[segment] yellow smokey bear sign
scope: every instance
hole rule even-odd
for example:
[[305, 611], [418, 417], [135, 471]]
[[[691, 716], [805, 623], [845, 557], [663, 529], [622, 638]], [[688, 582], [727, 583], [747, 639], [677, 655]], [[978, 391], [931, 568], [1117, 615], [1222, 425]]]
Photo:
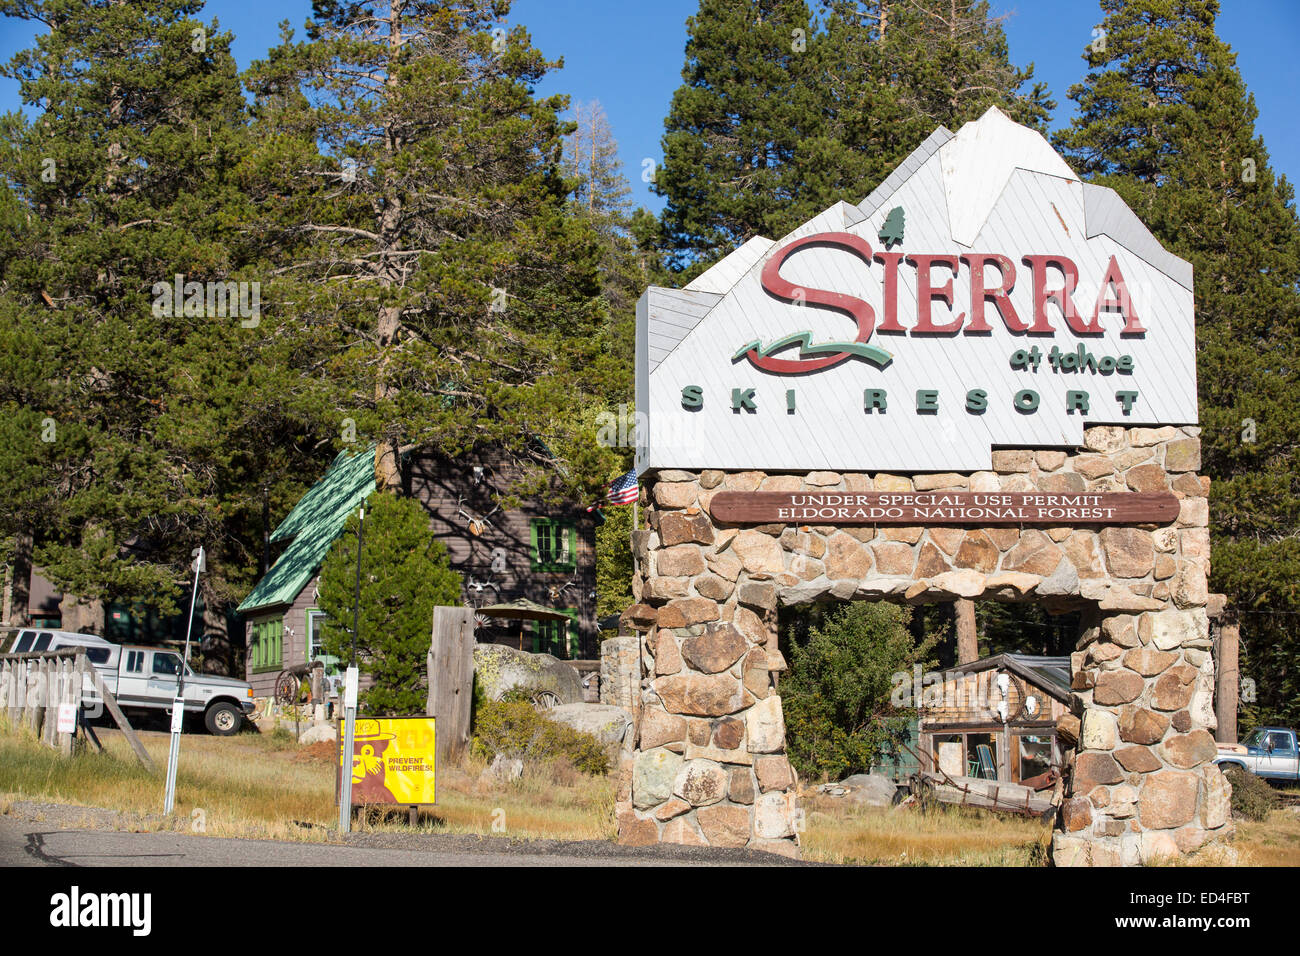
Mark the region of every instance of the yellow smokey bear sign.
[[[435, 722], [434, 718], [358, 718], [355, 729], [352, 764], [352, 804], [356, 806], [371, 804], [419, 805], [435, 803]], [[343, 745], [340, 741], [340, 769], [343, 765]]]

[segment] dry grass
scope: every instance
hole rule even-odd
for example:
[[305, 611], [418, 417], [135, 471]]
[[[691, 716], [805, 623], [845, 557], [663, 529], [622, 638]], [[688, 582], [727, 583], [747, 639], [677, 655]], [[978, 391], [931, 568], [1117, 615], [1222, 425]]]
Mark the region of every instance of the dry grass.
[[1239, 854], [1238, 865], [1255, 866], [1300, 866], [1300, 812], [1282, 809], [1272, 811], [1266, 821], [1259, 822], [1241, 821], [1237, 822], [1237, 835], [1232, 844]]
[[[141, 734], [142, 742], [160, 771], [153, 776], [140, 766], [120, 732], [99, 730], [106, 753], [80, 753], [68, 761], [25, 734], [0, 733], [0, 811], [17, 799], [114, 809], [127, 815], [126, 825], [139, 830], [194, 831], [195, 810], [201, 810], [206, 835], [324, 842], [338, 822], [334, 799], [334, 745], [300, 750], [291, 736], [245, 734], [225, 738], [187, 734], [182, 741], [174, 817], [168, 820], [161, 815], [168, 737], [164, 734]], [[480, 776], [481, 765], [442, 769], [438, 783], [438, 806], [422, 812], [420, 831], [501, 835], [517, 838], [608, 839], [614, 835], [614, 779], [588, 778], [567, 767], [531, 768], [521, 780], [503, 784]], [[409, 831], [404, 808], [401, 814], [358, 821], [358, 829]]]
[[1044, 866], [1051, 833], [1049, 827], [1032, 818], [981, 813], [956, 807], [939, 807], [923, 812], [915, 807], [847, 809], [832, 798], [809, 794], [802, 797], [808, 821], [802, 840], [805, 858], [824, 862], [887, 865], [969, 866]]

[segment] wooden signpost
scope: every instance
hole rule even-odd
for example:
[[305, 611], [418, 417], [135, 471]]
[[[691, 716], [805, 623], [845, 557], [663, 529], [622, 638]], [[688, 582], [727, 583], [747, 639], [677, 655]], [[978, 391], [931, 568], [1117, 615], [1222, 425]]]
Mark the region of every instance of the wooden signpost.
[[815, 525], [1004, 525], [1167, 524], [1179, 517], [1180, 501], [1171, 493], [1112, 493], [908, 492], [866, 493], [834, 492], [720, 492], [713, 497], [709, 508], [714, 519], [733, 524], [789, 523]]

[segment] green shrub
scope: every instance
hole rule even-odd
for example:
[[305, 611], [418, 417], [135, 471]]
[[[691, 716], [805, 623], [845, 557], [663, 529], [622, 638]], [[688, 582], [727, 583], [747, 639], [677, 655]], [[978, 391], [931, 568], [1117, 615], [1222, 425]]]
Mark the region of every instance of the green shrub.
[[880, 755], [888, 754], [905, 733], [916, 710], [892, 706], [891, 697], [899, 674], [910, 675], [914, 664], [928, 665], [927, 657], [939, 638], [935, 635], [916, 642], [908, 629], [911, 610], [892, 605], [858, 602], [830, 611], [820, 626], [812, 629], [805, 644], [791, 643], [790, 671], [781, 681], [780, 689], [787, 734], [787, 754], [801, 777], [839, 779], [848, 774], [868, 772]]
[[506, 757], [542, 762], [566, 759], [585, 774], [598, 775], [609, 772], [609, 760], [605, 750], [594, 736], [552, 721], [537, 711], [529, 701], [510, 694], [502, 701], [484, 701], [477, 707], [472, 750], [479, 756], [489, 759], [498, 753]]
[[1263, 821], [1267, 819], [1270, 812], [1280, 806], [1280, 797], [1267, 781], [1244, 769], [1234, 767], [1226, 770], [1225, 775], [1232, 787], [1231, 804], [1234, 815], [1256, 821]]

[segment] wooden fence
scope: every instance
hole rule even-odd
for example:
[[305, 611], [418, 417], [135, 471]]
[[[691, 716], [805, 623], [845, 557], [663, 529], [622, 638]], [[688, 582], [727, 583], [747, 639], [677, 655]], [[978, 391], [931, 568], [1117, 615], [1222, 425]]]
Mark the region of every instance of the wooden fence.
[[80, 649], [64, 649], [55, 651], [0, 655], [0, 712], [11, 729], [23, 727], [38, 735], [41, 742], [68, 755], [72, 754], [76, 728], [75, 720], [72, 733], [58, 733], [58, 720], [60, 705], [72, 705], [74, 715], [79, 715], [82, 705], [84, 675], [91, 666]]
[[[54, 651], [0, 655], [0, 723], [7, 723], [10, 729], [25, 727], [38, 734], [42, 742], [68, 755], [72, 754], [78, 726], [86, 738], [98, 751], [104, 749], [90, 724], [83, 719], [84, 689], [88, 683], [99, 697], [89, 697], [92, 706], [105, 708], [123, 734], [141, 765], [151, 772], [156, 770], [152, 760], [94, 666], [86, 657], [83, 648], [67, 648]], [[75, 717], [73, 732], [60, 733], [57, 729], [60, 704], [72, 704]]]

